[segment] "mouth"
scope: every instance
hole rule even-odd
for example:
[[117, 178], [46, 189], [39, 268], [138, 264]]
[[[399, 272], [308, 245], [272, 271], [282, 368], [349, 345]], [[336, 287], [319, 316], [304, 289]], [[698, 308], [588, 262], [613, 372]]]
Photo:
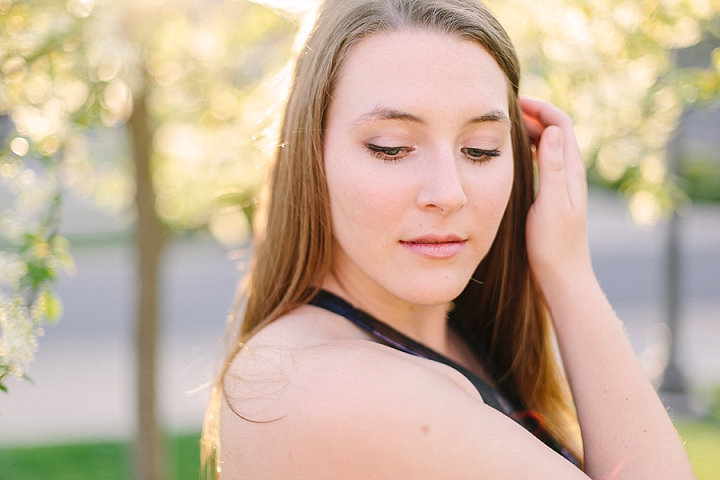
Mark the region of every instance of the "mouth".
[[467, 240], [454, 235], [444, 235], [442, 236], [432, 235], [414, 238], [410, 240], [400, 241], [400, 244], [408, 250], [427, 258], [434, 259], [444, 259], [451, 258], [459, 254], [465, 247]]
[[426, 244], [439, 244], [452, 243], [465, 242], [465, 239], [453, 234], [440, 235], [438, 234], [432, 234], [413, 238], [408, 240], [401, 241], [401, 243]]

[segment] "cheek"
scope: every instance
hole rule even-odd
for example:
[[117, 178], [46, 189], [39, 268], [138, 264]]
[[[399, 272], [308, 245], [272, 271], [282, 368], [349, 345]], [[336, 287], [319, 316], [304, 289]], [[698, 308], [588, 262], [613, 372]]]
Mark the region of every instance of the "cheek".
[[514, 162], [511, 158], [508, 168], [506, 168], [502, 183], [498, 188], [499, 189], [498, 196], [501, 200], [500, 203], [501, 217], [504, 212], [507, 206], [512, 191], [515, 178], [514, 173]]
[[477, 183], [474, 187], [472, 195], [473, 200], [472, 202], [475, 218], [480, 219], [478, 223], [482, 224], [485, 229], [491, 229], [494, 236], [506, 209], [512, 190], [514, 179], [514, 168], [513, 168], [512, 160], [500, 166], [494, 171], [484, 176], [482, 181]]
[[353, 243], [369, 236], [375, 239], [389, 238], [402, 216], [407, 195], [403, 190], [403, 182], [398, 182], [389, 173], [393, 166], [384, 164], [381, 160], [363, 158], [363, 153], [354, 152], [353, 154], [341, 156], [333, 153], [334, 148], [327, 148], [325, 164], [329, 191], [334, 233], [339, 240]]

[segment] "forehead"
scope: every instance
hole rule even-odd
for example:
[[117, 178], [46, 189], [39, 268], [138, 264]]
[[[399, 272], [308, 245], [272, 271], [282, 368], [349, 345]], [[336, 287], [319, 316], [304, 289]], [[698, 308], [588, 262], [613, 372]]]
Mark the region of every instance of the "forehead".
[[453, 121], [465, 121], [487, 111], [508, 112], [508, 84], [506, 76], [492, 56], [478, 43], [447, 34], [418, 30], [404, 30], [375, 34], [360, 41], [353, 47], [345, 61], [334, 90], [330, 109], [350, 114], [386, 107], [395, 108], [440, 122]]

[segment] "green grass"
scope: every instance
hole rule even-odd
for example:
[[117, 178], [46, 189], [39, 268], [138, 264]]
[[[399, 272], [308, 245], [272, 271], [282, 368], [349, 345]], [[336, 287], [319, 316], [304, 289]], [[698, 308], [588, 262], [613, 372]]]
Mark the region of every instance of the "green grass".
[[[0, 480], [128, 480], [133, 478], [132, 445], [118, 442], [107, 442], [0, 449]], [[720, 423], [716, 420], [709, 420], [705, 422], [679, 423], [677, 427], [699, 480], [720, 480]], [[167, 443], [168, 480], [199, 480], [199, 434], [189, 434], [168, 438]]]
[[[128, 480], [133, 478], [132, 445], [120, 442], [104, 442], [0, 449], [0, 480]], [[199, 434], [173, 436], [166, 441], [168, 480], [199, 480]]]
[[698, 480], [715, 480], [720, 479], [720, 424], [716, 421], [710, 421], [708, 422], [680, 423], [676, 425], [683, 441], [688, 455], [695, 471]]

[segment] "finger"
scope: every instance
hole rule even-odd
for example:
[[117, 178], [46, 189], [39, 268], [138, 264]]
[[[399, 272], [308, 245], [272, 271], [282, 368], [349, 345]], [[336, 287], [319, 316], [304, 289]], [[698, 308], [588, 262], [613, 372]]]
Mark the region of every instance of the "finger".
[[537, 160], [538, 166], [539, 182], [537, 198], [549, 199], [551, 205], [558, 207], [562, 205], [569, 206], [568, 188], [566, 178], [566, 172], [563, 151], [563, 146], [564, 140], [562, 130], [556, 126], [552, 125], [545, 128], [540, 140], [538, 147]]
[[565, 152], [568, 157], [575, 155], [579, 156], [579, 148], [577, 147], [572, 120], [561, 110], [545, 102], [525, 97], [519, 97], [519, 101], [526, 124], [534, 130], [529, 132], [532, 137], [536, 136], [538, 128], [543, 129], [551, 125], [558, 126], [562, 131], [565, 140], [564, 144], [566, 149]]
[[587, 202], [587, 184], [585, 167], [579, 154], [571, 155], [569, 160], [565, 162], [565, 167], [567, 174], [567, 185], [568, 195], [573, 208], [585, 209]]
[[525, 124], [526, 130], [533, 144], [537, 145], [541, 135], [545, 127], [540, 124], [535, 118], [525, 114], [523, 114], [523, 119]]
[[519, 99], [519, 104], [524, 114], [534, 118], [541, 125], [545, 127], [552, 125], [556, 125], [563, 129], [572, 124], [570, 118], [561, 110], [545, 102], [527, 97], [520, 96]]
[[546, 102], [526, 97], [519, 97], [519, 103], [527, 130], [533, 144], [538, 145], [542, 133], [547, 126], [552, 125], [556, 125], [567, 131], [569, 123], [571, 129], [571, 123], [564, 113]]
[[[556, 125], [562, 130], [563, 138], [563, 156], [565, 168], [567, 172], [568, 192], [573, 207], [584, 208], [587, 196], [587, 189], [586, 174], [584, 166], [571, 119], [559, 109], [545, 102], [525, 97], [519, 97], [520, 105], [527, 125], [533, 125], [536, 130], [538, 125], [545, 127]], [[531, 137], [536, 132], [532, 131]]]

